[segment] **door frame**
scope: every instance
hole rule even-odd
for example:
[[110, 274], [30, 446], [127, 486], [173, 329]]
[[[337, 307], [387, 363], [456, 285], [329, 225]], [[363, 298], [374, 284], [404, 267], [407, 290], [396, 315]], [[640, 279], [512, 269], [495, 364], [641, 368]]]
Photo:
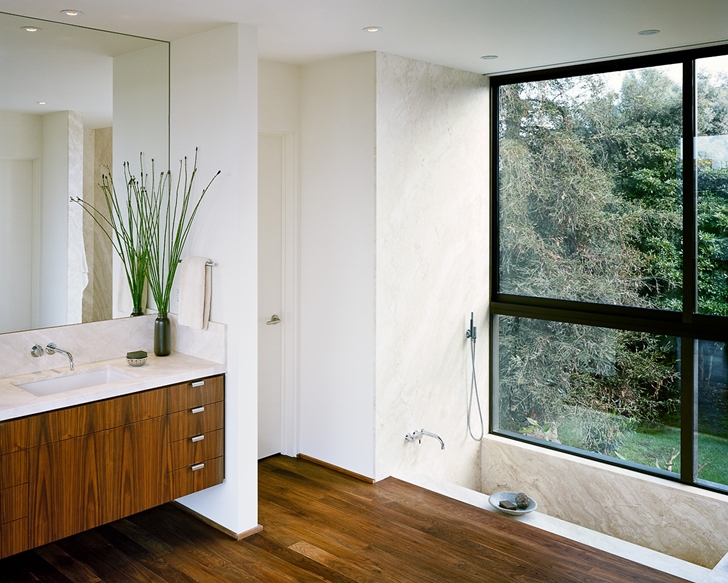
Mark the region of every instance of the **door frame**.
[[294, 132], [260, 131], [258, 135], [277, 136], [282, 138], [282, 206], [281, 229], [282, 237], [281, 280], [282, 284], [281, 295], [282, 300], [281, 313], [282, 320], [281, 343], [281, 453], [290, 456], [299, 454], [300, 418], [299, 361], [300, 349], [299, 343], [300, 271], [300, 198], [298, 184], [298, 160], [297, 151], [298, 135]]

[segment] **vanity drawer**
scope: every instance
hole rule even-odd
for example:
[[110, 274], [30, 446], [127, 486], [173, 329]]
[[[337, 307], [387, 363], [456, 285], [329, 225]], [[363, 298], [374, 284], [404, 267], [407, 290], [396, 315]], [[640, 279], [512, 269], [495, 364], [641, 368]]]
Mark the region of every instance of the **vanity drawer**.
[[28, 418], [0, 422], [0, 454], [8, 454], [28, 448]]
[[4, 489], [28, 482], [28, 451], [24, 450], [12, 454], [0, 456], [0, 489]]
[[168, 388], [168, 412], [172, 413], [223, 400], [224, 394], [224, 376], [216, 376], [171, 386]]
[[0, 524], [15, 521], [28, 516], [28, 484], [26, 483], [10, 488], [0, 490]]
[[224, 430], [220, 429], [206, 434], [198, 435], [170, 443], [168, 447], [168, 455], [169, 471], [177, 470], [184, 467], [189, 466], [208, 460], [222, 456], [224, 447]]
[[29, 549], [28, 518], [23, 518], [18, 520], [0, 525], [0, 558], [2, 558]]
[[81, 435], [115, 428], [163, 416], [166, 414], [167, 404], [167, 391], [163, 389], [157, 389], [127, 395], [107, 400], [90, 403], [82, 407], [80, 413]]
[[224, 457], [219, 457], [213, 459], [183, 468], [175, 471], [170, 474], [171, 478], [171, 487], [173, 500], [223, 482], [224, 476]]
[[29, 417], [30, 427], [29, 447], [35, 447], [53, 443], [158, 417], [165, 416], [167, 405], [167, 393], [165, 389], [157, 389], [90, 403], [86, 405], [53, 411]]
[[29, 424], [29, 447], [35, 447], [76, 437], [80, 434], [79, 412], [83, 407], [71, 407], [32, 416], [28, 418]]
[[223, 428], [224, 416], [224, 402], [218, 402], [216, 403], [202, 405], [174, 413], [168, 415], [169, 425], [169, 442], [173, 442], [194, 436], [211, 432]]

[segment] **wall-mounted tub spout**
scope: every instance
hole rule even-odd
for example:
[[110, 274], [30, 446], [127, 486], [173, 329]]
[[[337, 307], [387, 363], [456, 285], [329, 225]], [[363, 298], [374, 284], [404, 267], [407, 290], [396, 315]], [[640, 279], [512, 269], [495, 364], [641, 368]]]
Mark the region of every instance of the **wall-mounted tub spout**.
[[422, 429], [420, 430], [415, 430], [411, 433], [406, 434], [405, 439], [408, 442], [418, 441], [418, 443], [421, 443], [422, 436], [429, 436], [435, 438], [439, 440], [441, 445], [441, 449], [445, 449], [445, 445], [444, 442], [440, 436], [434, 433]]

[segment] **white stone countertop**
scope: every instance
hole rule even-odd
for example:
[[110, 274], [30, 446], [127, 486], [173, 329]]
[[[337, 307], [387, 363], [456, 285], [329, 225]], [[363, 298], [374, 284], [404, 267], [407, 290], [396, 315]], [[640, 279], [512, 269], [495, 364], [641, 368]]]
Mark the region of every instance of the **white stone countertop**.
[[[173, 353], [165, 357], [160, 357], [150, 354], [145, 365], [139, 367], [130, 367], [124, 357], [76, 366], [72, 373], [67, 365], [56, 369], [4, 378], [0, 379], [0, 421], [115, 397], [150, 389], [224, 373], [226, 365], [179, 353]], [[107, 367], [117, 369], [131, 376], [122, 380], [45, 396], [35, 396], [16, 385], [64, 376], [75, 375]]]

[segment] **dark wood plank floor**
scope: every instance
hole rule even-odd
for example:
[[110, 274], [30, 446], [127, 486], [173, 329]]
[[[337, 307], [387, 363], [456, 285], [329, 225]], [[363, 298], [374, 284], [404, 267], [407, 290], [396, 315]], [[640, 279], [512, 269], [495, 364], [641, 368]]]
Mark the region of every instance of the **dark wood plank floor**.
[[169, 504], [131, 517], [0, 561], [0, 583], [12, 582], [105, 583], [128, 582], [179, 583], [228, 581], [258, 583], [307, 582], [482, 583], [678, 583], [684, 581], [528, 526], [501, 515], [477, 509], [391, 478], [373, 486], [302, 460], [278, 456], [260, 462], [260, 521], [265, 530], [238, 543]]

